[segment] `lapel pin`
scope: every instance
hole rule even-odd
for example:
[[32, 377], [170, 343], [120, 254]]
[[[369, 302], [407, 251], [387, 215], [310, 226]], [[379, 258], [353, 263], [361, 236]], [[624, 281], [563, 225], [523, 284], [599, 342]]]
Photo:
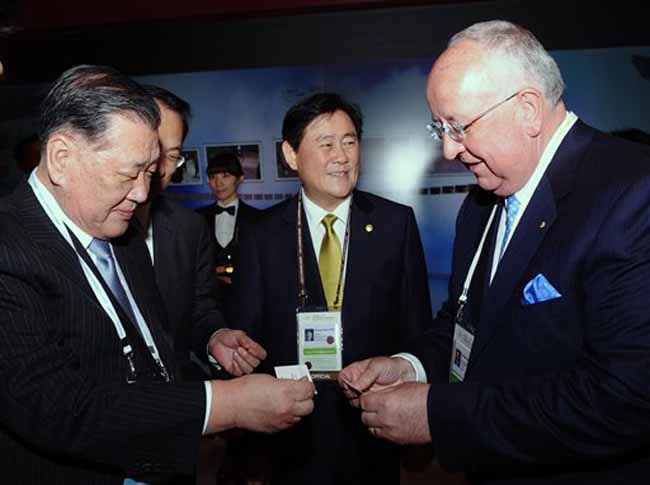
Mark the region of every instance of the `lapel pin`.
[[373, 231], [374, 230], [374, 226], [371, 224], [367, 224], [365, 227], [365, 231], [369, 233]]
[[543, 230], [546, 226], [546, 221], [541, 221], [540, 226], [539, 224], [539, 228]]

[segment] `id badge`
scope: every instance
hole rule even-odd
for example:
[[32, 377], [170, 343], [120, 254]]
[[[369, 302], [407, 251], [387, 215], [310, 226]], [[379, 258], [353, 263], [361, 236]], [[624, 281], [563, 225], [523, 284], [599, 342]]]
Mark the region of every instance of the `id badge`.
[[463, 382], [465, 376], [470, 355], [474, 339], [474, 335], [458, 323], [455, 324], [453, 341], [449, 379], [450, 383], [454, 383]]
[[299, 364], [305, 364], [311, 372], [325, 372], [340, 371], [342, 367], [342, 327], [340, 311], [324, 311], [322, 312], [298, 312], [297, 316]]

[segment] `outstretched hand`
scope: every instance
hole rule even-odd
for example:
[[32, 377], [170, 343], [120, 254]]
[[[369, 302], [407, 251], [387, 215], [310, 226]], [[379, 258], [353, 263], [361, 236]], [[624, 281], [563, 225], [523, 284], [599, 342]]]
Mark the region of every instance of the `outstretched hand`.
[[223, 329], [213, 335], [208, 344], [208, 348], [210, 353], [225, 370], [232, 375], [238, 377], [250, 373], [266, 358], [267, 354], [264, 348], [248, 336], [243, 330]]

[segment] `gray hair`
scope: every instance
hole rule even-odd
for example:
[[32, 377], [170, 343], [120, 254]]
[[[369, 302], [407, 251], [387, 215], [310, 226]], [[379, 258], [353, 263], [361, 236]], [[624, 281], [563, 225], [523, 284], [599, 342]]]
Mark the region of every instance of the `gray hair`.
[[535, 81], [539, 82], [546, 98], [555, 105], [560, 101], [565, 87], [558, 65], [533, 34], [526, 29], [510, 22], [501, 20], [488, 21], [476, 23], [454, 35], [449, 41], [448, 48], [464, 40], [476, 42], [489, 50], [500, 51], [509, 55], [520, 64], [525, 74]]
[[90, 141], [97, 141], [105, 134], [109, 125], [109, 115], [120, 114], [135, 116], [155, 131], [160, 123], [160, 113], [155, 101], [139, 84], [112, 68], [105, 66], [81, 65], [69, 69], [60, 76], [41, 104], [41, 111], [39, 127], [39, 138], [43, 152], [50, 136], [58, 129], [67, 126], [81, 133]]

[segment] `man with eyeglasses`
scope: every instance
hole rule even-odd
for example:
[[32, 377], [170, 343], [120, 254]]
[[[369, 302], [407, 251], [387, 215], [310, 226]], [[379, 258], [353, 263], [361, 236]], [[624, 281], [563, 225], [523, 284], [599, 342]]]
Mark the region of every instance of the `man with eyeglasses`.
[[433, 443], [440, 465], [452, 471], [464, 471], [472, 483], [531, 483], [646, 484], [650, 469], [650, 320], [647, 291], [650, 286], [650, 159], [639, 147], [592, 129], [567, 110], [562, 99], [564, 84], [555, 61], [529, 31], [506, 21], [480, 22], [455, 35], [434, 65], [428, 80], [427, 97], [434, 118], [428, 130], [440, 141], [446, 159], [459, 159], [476, 177], [479, 187], [468, 195], [458, 215], [449, 295], [427, 337], [410, 349], [424, 366], [420, 370], [404, 359], [381, 357], [350, 364], [338, 377], [353, 405], [361, 406], [363, 422], [375, 436], [400, 443]]
[[[196, 466], [200, 437], [235, 427], [271, 433], [294, 425], [313, 410], [313, 385], [306, 381], [292, 381], [252, 374], [233, 379], [184, 382], [164, 325], [166, 318], [154, 281], [154, 275], [143, 240], [120, 238], [131, 230], [135, 208], [146, 201], [160, 151], [159, 135], [160, 111], [153, 99], [137, 83], [108, 66], [80, 65], [67, 70], [56, 81], [42, 102], [38, 128], [42, 149], [39, 167], [9, 196], [0, 200], [0, 443], [3, 483], [89, 485], [148, 483], [182, 484]], [[204, 342], [196, 342], [199, 353], [204, 353], [208, 334]]]
[[[239, 376], [250, 373], [266, 356], [265, 350], [242, 331], [226, 328], [214, 274], [214, 254], [213, 239], [204, 220], [193, 211], [165, 197], [162, 193], [169, 185], [176, 170], [186, 161], [182, 155], [182, 145], [188, 131], [189, 104], [168, 90], [155, 86], [148, 85], [144, 88], [155, 100], [161, 113], [161, 122], [158, 130], [160, 149], [156, 176], [153, 182], [148, 202], [138, 208], [137, 215], [154, 268], [158, 288], [168, 317], [169, 333], [172, 338], [177, 360], [181, 363], [181, 370], [184, 377], [190, 379], [202, 379], [211, 374], [217, 363], [232, 375]], [[211, 334], [206, 352], [190, 352], [195, 341], [206, 342]]]

